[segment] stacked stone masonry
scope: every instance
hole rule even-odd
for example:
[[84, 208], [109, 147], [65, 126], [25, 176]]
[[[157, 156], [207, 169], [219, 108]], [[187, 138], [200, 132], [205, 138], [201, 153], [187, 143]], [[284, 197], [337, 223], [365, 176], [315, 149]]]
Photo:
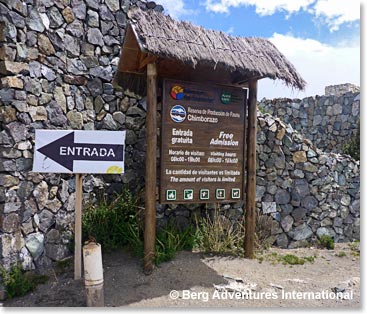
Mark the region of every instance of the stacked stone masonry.
[[341, 96], [349, 92], [355, 93], [359, 93], [360, 91], [360, 87], [350, 83], [347, 83], [343, 84], [334, 85], [326, 86], [325, 89], [325, 95], [328, 96], [332, 95]]
[[75, 184], [73, 176], [50, 174], [43, 175], [31, 172], [35, 129], [126, 130], [126, 172], [124, 176], [113, 175], [97, 176], [87, 175], [84, 179], [84, 200], [91, 200], [90, 192], [99, 187], [106, 188], [106, 192], [121, 191], [123, 186], [127, 185], [138, 192], [144, 185], [145, 141], [145, 99], [115, 89], [111, 83], [116, 70], [127, 21], [127, 13], [130, 5], [136, 5], [142, 8], [162, 11], [163, 7], [152, 2], [120, 0], [0, 0], [0, 115], [0, 256], [1, 264], [7, 267], [19, 260], [25, 269], [49, 265], [52, 260], [59, 260], [71, 254], [68, 248], [73, 229], [74, 217]]
[[352, 241], [360, 238], [360, 171], [359, 162], [346, 155], [326, 153], [319, 149], [309, 140], [305, 138], [296, 131], [291, 126], [284, 123], [278, 118], [258, 112], [257, 157], [257, 186], [256, 191], [257, 205], [262, 214], [269, 214], [274, 218], [271, 232], [278, 246], [292, 248], [304, 246], [315, 241], [323, 235], [332, 236], [336, 242]]
[[264, 99], [259, 103], [259, 107], [272, 115], [280, 118], [286, 123], [291, 124], [294, 129], [298, 131], [313, 142], [317, 147], [327, 152], [341, 153], [345, 144], [349, 142], [357, 132], [360, 115], [360, 94], [358, 89], [352, 89], [358, 91], [354, 92], [350, 91], [341, 95], [339, 93], [340, 89], [344, 90], [343, 85], [337, 85], [340, 87], [330, 86], [331, 93], [336, 93], [336, 95], [310, 97], [302, 99], [280, 99], [268, 100]]
[[[126, 130], [125, 175], [84, 175], [83, 184], [85, 202], [94, 202], [100, 190], [110, 195], [126, 186], [138, 195], [143, 195], [145, 167], [145, 127], [146, 105], [145, 98], [114, 88], [111, 83], [116, 70], [127, 21], [127, 12], [130, 5], [137, 5], [143, 8], [162, 11], [163, 7], [152, 2], [120, 0], [0, 0], [0, 246], [0, 264], [8, 268], [19, 261], [25, 270], [45, 266], [71, 255], [69, 248], [74, 226], [75, 178], [70, 175], [32, 173], [34, 129]], [[309, 141], [302, 138], [299, 133], [276, 118], [259, 113], [258, 152], [257, 205], [260, 213], [272, 219], [272, 238], [274, 243], [282, 247], [294, 247], [307, 244], [322, 234], [330, 234], [337, 241], [349, 241], [359, 238], [359, 163], [346, 156], [322, 153]], [[163, 226], [171, 218], [183, 227], [189, 224], [193, 217], [215, 206], [211, 203], [207, 206], [157, 205], [158, 226]], [[243, 202], [219, 206], [232, 221], [243, 218]]]

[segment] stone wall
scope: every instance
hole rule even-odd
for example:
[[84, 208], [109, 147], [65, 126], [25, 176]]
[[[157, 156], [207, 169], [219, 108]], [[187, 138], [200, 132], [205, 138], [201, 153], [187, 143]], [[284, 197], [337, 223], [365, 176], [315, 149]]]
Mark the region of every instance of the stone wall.
[[352, 137], [357, 132], [360, 114], [360, 97], [359, 92], [354, 93], [349, 92], [340, 96], [334, 95], [310, 97], [301, 100], [297, 99], [285, 99], [263, 100], [259, 103], [259, 107], [271, 114], [282, 119], [286, 123], [290, 124], [296, 130], [312, 141], [319, 148], [327, 152], [341, 153], [345, 143], [349, 142]]
[[334, 85], [326, 86], [325, 89], [325, 95], [328, 96], [332, 95], [341, 96], [349, 92], [354, 93], [359, 93], [360, 91], [360, 87], [350, 83], [347, 83], [343, 84]]
[[75, 185], [73, 176], [31, 173], [35, 129], [127, 130], [125, 172], [124, 176], [113, 175], [99, 176], [87, 175], [84, 179], [84, 200], [92, 200], [92, 190], [102, 186], [110, 195], [114, 191], [121, 191], [124, 184], [136, 192], [144, 186], [145, 139], [145, 101], [139, 97], [114, 89], [111, 82], [116, 70], [125, 29], [130, 2], [141, 7], [163, 11], [162, 6], [150, 2], [119, 0], [0, 0], [0, 117], [0, 261], [7, 267], [20, 259], [25, 270], [48, 264], [53, 260], [59, 260], [70, 254], [68, 247], [73, 228], [74, 216]]
[[[31, 172], [35, 129], [127, 130], [125, 159], [126, 173], [122, 175], [86, 175], [83, 180], [84, 201], [93, 202], [100, 189], [109, 195], [127, 186], [138, 195], [143, 195], [145, 167], [145, 99], [114, 88], [111, 84], [117, 65], [127, 19], [126, 14], [130, 2], [141, 7], [162, 11], [162, 7], [151, 2], [116, 0], [25, 0], [0, 0], [0, 117], [0, 264], [7, 267], [19, 261], [25, 269], [46, 266], [69, 255], [69, 249], [74, 223], [75, 182], [72, 175], [40, 174]], [[337, 241], [345, 241], [359, 238], [359, 164], [345, 156], [322, 153], [290, 127], [268, 115], [259, 115], [258, 153], [257, 204], [259, 211], [272, 219], [272, 235], [274, 243], [282, 247], [304, 245], [319, 235], [326, 233], [333, 235]], [[172, 218], [181, 226], [188, 226], [194, 216], [204, 214], [217, 205], [161, 205], [157, 204], [158, 227], [165, 225]], [[233, 204], [224, 204], [219, 207], [233, 222], [243, 217], [243, 202]]]
[[351, 241], [360, 237], [360, 168], [358, 163], [349, 156], [323, 152], [302, 136], [289, 125], [285, 124], [278, 118], [258, 112], [257, 181], [257, 206], [260, 212], [273, 217], [272, 234], [277, 245], [281, 247], [293, 248], [306, 245], [313, 242], [323, 234], [332, 236], [336, 242]]

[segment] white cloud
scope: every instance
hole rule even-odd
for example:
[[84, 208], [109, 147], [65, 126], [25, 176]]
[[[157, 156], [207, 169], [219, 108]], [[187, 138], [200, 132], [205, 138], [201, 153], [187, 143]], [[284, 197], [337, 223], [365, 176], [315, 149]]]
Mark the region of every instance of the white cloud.
[[264, 79], [259, 81], [258, 99], [283, 97], [292, 98], [301, 98], [318, 95], [323, 95], [325, 86], [330, 85], [346, 83], [350, 83], [360, 85], [360, 51], [359, 46], [349, 47], [337, 47], [329, 46], [312, 39], [302, 39], [280, 34], [274, 33], [270, 40], [287, 58], [296, 68], [302, 77], [306, 80], [307, 84], [305, 91], [300, 91], [287, 87], [280, 81], [275, 81], [268, 79]]
[[292, 14], [302, 10], [304, 10], [314, 15], [329, 26], [330, 31], [334, 31], [338, 29], [341, 24], [359, 20], [360, 16], [360, 0], [206, 0], [205, 3], [206, 10], [218, 13], [226, 13], [228, 14], [231, 7], [236, 8], [240, 6], [255, 6], [256, 13], [262, 16], [271, 15], [279, 11], [287, 13], [287, 18]]
[[293, 13], [298, 11], [302, 9], [306, 9], [314, 0], [251, 0], [206, 0], [205, 6], [208, 11], [212, 11], [218, 13], [229, 13], [229, 7], [249, 6], [251, 5], [256, 7], [256, 12], [260, 15], [271, 15], [278, 11], [284, 10], [289, 13]]
[[177, 19], [181, 17], [182, 16], [191, 14], [195, 13], [192, 10], [185, 8], [185, 5], [184, 0], [158, 0], [157, 3], [161, 4], [164, 8], [166, 13], [167, 13], [172, 17]]
[[233, 34], [234, 32], [234, 27], [232, 26], [230, 27], [229, 28], [227, 31], [224, 31], [228, 34]]
[[360, 0], [337, 1], [333, 0], [319, 0], [310, 10], [310, 12], [323, 19], [324, 19], [330, 28], [330, 31], [334, 31], [338, 30], [341, 24], [356, 21], [360, 19]]

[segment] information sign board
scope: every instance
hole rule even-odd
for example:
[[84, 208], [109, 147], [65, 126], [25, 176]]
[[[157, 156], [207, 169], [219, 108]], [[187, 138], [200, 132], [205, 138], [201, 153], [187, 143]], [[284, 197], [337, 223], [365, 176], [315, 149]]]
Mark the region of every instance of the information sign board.
[[169, 80], [165, 80], [164, 85], [162, 112], [160, 198], [160, 203], [202, 203], [236, 201], [243, 199], [244, 147], [245, 113], [246, 91], [240, 88]]

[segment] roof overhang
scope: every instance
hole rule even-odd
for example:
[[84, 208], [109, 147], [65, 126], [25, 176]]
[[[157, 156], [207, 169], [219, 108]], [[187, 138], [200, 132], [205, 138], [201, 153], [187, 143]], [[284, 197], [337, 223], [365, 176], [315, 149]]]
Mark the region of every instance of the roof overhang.
[[127, 14], [129, 18], [121, 51], [118, 68], [114, 81], [115, 87], [120, 86], [125, 90], [129, 89], [137, 94], [144, 95], [146, 87], [146, 65], [155, 61], [158, 75], [158, 83], [162, 78], [211, 83], [240, 87], [247, 87], [250, 81], [266, 78], [282, 80], [286, 85], [299, 89], [303, 89], [306, 83], [289, 60], [267, 39], [250, 37], [234, 37], [222, 32], [203, 28], [187, 22], [174, 20], [169, 16], [153, 10], [143, 10], [137, 7], [132, 7]]
[[223, 68], [218, 65], [215, 69], [211, 65], [199, 64], [194, 67], [186, 64], [179, 60], [174, 60], [151, 54], [145, 50], [143, 43], [141, 43], [133, 27], [129, 23], [127, 27], [123, 44], [121, 48], [119, 64], [114, 80], [114, 84], [125, 89], [129, 89], [134, 92], [139, 94], [145, 91], [142, 83], [145, 79], [146, 73], [146, 67], [148, 63], [155, 62], [157, 66], [158, 79], [165, 79], [163, 78], [200, 82], [204, 82], [237, 87], [247, 87], [249, 79], [261, 79], [250, 73], [246, 76], [237, 72], [231, 72]]

